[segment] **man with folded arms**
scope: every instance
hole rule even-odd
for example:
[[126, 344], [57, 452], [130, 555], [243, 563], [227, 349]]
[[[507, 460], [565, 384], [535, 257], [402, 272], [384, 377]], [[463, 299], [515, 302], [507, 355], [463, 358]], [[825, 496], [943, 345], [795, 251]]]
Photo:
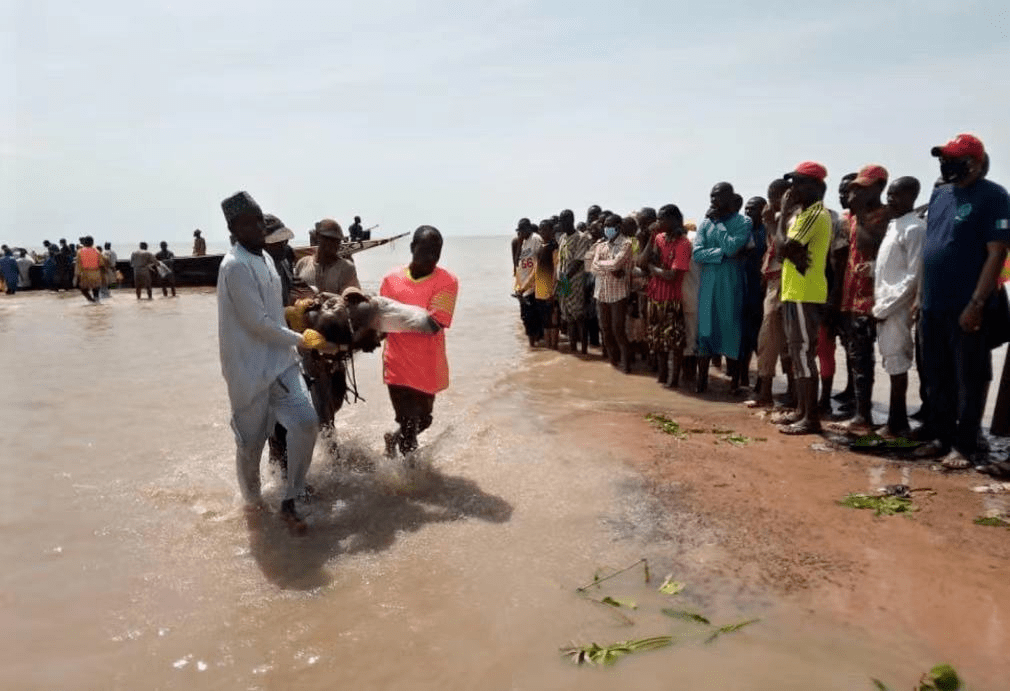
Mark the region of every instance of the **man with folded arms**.
[[[794, 371], [797, 400], [796, 414], [789, 423], [779, 428], [781, 433], [792, 435], [815, 434], [821, 430], [817, 398], [818, 383], [817, 342], [820, 323], [828, 292], [825, 268], [832, 232], [831, 218], [823, 204], [827, 172], [823, 165], [807, 160], [783, 177], [790, 185], [783, 198], [777, 238], [779, 254], [782, 258], [781, 291], [783, 319]], [[784, 231], [786, 219], [795, 214], [788, 230]]]

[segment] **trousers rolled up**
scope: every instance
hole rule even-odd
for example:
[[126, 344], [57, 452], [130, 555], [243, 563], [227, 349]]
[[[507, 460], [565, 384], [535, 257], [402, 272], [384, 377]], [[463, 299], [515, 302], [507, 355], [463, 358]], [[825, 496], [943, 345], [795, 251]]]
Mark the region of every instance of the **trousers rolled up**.
[[244, 408], [233, 412], [231, 424], [237, 446], [236, 463], [239, 486], [243, 497], [247, 502], [259, 501], [261, 488], [260, 463], [265, 442], [277, 423], [283, 426], [287, 433], [287, 473], [283, 499], [296, 499], [304, 490], [306, 477], [311, 461], [318, 430], [318, 416], [312, 404], [304, 379], [298, 366], [293, 365], [275, 379], [267, 389]]
[[978, 452], [978, 439], [987, 392], [992, 376], [991, 352], [985, 341], [984, 330], [969, 333], [960, 329], [958, 312], [923, 310], [921, 314], [922, 356], [926, 378], [929, 419], [927, 423], [930, 430], [945, 447], [953, 447], [965, 455]]

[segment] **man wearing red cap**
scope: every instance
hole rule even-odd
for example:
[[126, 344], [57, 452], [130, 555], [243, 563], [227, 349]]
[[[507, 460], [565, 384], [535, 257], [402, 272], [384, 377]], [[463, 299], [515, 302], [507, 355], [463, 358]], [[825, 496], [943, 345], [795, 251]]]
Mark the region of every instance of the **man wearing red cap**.
[[920, 439], [934, 438], [918, 454], [924, 457], [946, 455], [942, 464], [951, 469], [968, 468], [978, 455], [978, 439], [986, 392], [991, 376], [991, 355], [986, 339], [984, 309], [994, 290], [1010, 241], [1010, 197], [1003, 187], [984, 178], [986, 154], [981, 140], [969, 134], [962, 134], [930, 152], [940, 159], [941, 175], [945, 184], [935, 189], [930, 201], [923, 255], [923, 275], [921, 300], [922, 352], [926, 373], [929, 420], [916, 434]]
[[[821, 430], [817, 399], [818, 376], [817, 361], [817, 341], [822, 312], [828, 295], [826, 264], [832, 233], [831, 217], [823, 205], [827, 172], [823, 165], [813, 162], [803, 162], [784, 177], [790, 186], [783, 199], [778, 232], [778, 251], [782, 258], [781, 293], [783, 317], [793, 365], [798, 405], [795, 413], [779, 431], [786, 435], [817, 434]], [[787, 231], [783, 230], [787, 220], [795, 212], [795, 216]]]
[[846, 343], [848, 359], [852, 366], [855, 400], [855, 415], [840, 426], [843, 430], [864, 434], [872, 429], [872, 397], [875, 361], [876, 321], [873, 315], [874, 297], [874, 262], [892, 214], [880, 199], [889, 178], [887, 170], [879, 165], [871, 164], [863, 167], [848, 185], [848, 199], [851, 213], [850, 218], [849, 250], [842, 290], [840, 310], [847, 335]]

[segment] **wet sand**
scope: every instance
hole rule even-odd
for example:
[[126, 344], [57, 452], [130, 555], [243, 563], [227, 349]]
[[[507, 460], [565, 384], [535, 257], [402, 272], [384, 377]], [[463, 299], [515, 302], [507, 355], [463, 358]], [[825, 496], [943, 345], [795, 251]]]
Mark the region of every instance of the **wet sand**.
[[[904, 637], [916, 642], [931, 662], [951, 661], [976, 688], [1004, 689], [1010, 668], [1005, 652], [1010, 641], [1010, 531], [972, 524], [987, 509], [1010, 509], [1010, 495], [978, 494], [970, 488], [993, 480], [977, 472], [943, 473], [922, 462], [891, 461], [848, 452], [810, 449], [812, 444], [825, 443], [820, 437], [790, 438], [728, 395], [728, 380], [714, 373], [709, 394], [667, 392], [642, 371], [628, 378], [600, 361], [541, 351], [533, 355], [549, 368], [563, 369], [569, 386], [564, 395], [581, 403], [582, 411], [553, 420], [563, 430], [610, 452], [646, 478], [650, 492], [683, 528], [682, 535], [702, 534], [708, 539], [680, 542], [670, 558], [685, 561], [742, 593], [773, 595], [800, 608], [810, 619], [863, 632], [869, 643], [890, 647]], [[848, 509], [835, 503], [849, 492], [869, 492], [892, 482], [933, 491], [913, 493], [917, 511], [911, 516], [874, 516], [873, 511]], [[682, 440], [663, 433], [644, 419], [650, 413], [663, 414], [691, 432]], [[724, 440], [728, 430], [752, 439], [741, 447]], [[550, 397], [542, 378], [532, 377], [529, 385]]]

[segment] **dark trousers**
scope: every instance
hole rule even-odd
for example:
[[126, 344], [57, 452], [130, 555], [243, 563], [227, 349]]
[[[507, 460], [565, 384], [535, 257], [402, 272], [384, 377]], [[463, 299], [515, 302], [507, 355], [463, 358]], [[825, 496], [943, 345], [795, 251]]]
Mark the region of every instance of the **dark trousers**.
[[870, 316], [845, 313], [843, 321], [846, 332], [846, 352], [849, 364], [851, 363], [855, 397], [857, 402], [857, 406], [861, 403], [868, 408], [872, 405], [872, 395], [874, 383], [875, 361], [876, 319]]
[[524, 327], [527, 336], [535, 340], [539, 340], [543, 338], [544, 334], [544, 325], [541, 311], [537, 304], [533, 294], [520, 297], [520, 314]]
[[400, 427], [397, 440], [401, 453], [406, 454], [417, 449], [418, 445], [417, 438], [418, 434], [431, 426], [433, 420], [432, 415], [435, 395], [400, 385], [388, 385], [390, 399], [395, 413], [395, 418]]
[[606, 345], [608, 356], [612, 364], [617, 365], [627, 362], [629, 345], [627, 340], [626, 321], [628, 299], [622, 299], [611, 303], [597, 302], [597, 308], [601, 335]]
[[922, 350], [924, 369], [926, 375], [930, 430], [946, 446], [951, 446], [966, 455], [976, 452], [987, 390], [992, 377], [991, 355], [982, 330], [966, 334], [958, 324], [959, 312], [933, 311], [923, 310], [921, 314]]

